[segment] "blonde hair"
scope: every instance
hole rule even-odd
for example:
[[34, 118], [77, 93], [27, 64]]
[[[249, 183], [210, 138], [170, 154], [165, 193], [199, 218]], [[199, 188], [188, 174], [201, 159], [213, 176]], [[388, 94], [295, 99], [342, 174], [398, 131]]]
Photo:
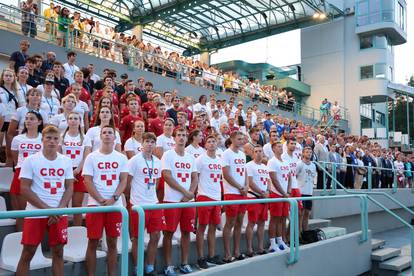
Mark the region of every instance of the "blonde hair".
[[15, 92], [15, 93], [18, 97], [19, 95], [17, 83], [17, 78], [15, 73], [14, 70], [13, 70], [9, 68], [5, 68], [2, 72], [1, 74], [0, 81], [0, 86], [4, 86], [4, 74], [7, 72], [12, 74], [14, 79], [12, 85], [11, 83], [11, 88], [13, 90], [9, 92]]

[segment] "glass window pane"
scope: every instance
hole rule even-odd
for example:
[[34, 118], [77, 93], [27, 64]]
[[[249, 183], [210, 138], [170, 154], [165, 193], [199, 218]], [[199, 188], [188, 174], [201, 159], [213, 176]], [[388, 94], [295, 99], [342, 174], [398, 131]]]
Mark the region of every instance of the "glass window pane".
[[387, 44], [388, 44], [386, 36], [382, 35], [383, 36], [375, 36], [375, 47], [378, 48], [385, 49], [387, 48]]
[[369, 79], [373, 78], [374, 74], [374, 70], [373, 65], [368, 65], [370, 66], [364, 66], [360, 68], [360, 78], [363, 79]]
[[369, 3], [369, 12], [372, 13], [379, 12], [381, 8], [381, 4], [380, 2], [382, 1], [378, 0], [370, 0]]
[[368, 14], [368, 1], [366, 0], [364, 1], [360, 1], [358, 4], [358, 13], [359, 15], [363, 15]]
[[385, 64], [376, 64], [375, 67], [375, 78], [379, 79], [380, 78], [384, 78], [385, 80], [386, 76], [386, 72], [387, 73]]
[[374, 46], [373, 41], [373, 37], [371, 36], [363, 36], [361, 37], [360, 38], [360, 49], [365, 49], [372, 48]]

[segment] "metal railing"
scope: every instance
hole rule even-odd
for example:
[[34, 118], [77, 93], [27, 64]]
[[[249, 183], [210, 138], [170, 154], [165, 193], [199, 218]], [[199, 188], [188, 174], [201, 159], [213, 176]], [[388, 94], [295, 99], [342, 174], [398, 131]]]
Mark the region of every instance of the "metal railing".
[[[163, 53], [153, 53], [141, 50], [134, 46], [123, 42], [110, 39], [80, 30], [75, 30], [70, 26], [66, 26], [68, 31], [65, 33], [65, 37], [58, 45], [66, 47], [68, 50], [75, 49], [94, 55], [100, 58], [106, 58], [116, 62], [125, 64], [133, 68], [137, 68], [177, 79], [177, 81], [186, 81], [192, 84], [210, 89], [216, 92], [224, 92], [224, 82], [226, 82], [224, 76], [205, 71], [183, 63], [176, 59], [172, 59], [165, 57]], [[57, 34], [60, 23], [37, 14], [36, 19], [36, 27], [38, 32], [37, 39], [42, 39], [55, 44], [58, 40]], [[21, 14], [24, 12], [16, 7], [0, 3], [0, 27], [2, 21], [8, 24], [14, 24], [13, 28], [6, 28], [10, 31], [21, 32], [20, 27]], [[297, 102], [290, 104], [284, 104], [283, 101], [278, 99], [278, 106], [272, 105], [279, 109], [292, 112], [309, 119], [316, 120], [320, 117], [320, 110]], [[248, 80], [240, 79], [237, 83], [230, 80], [230, 87], [238, 87], [238, 93], [233, 93], [242, 99], [247, 98], [267, 103], [271, 102], [271, 95], [263, 91], [258, 94], [250, 92]], [[342, 120], [348, 120], [348, 112], [345, 108], [341, 108], [340, 115]], [[114, 51], [106, 50], [107, 48], [114, 49]], [[51, 26], [47, 31], [46, 25]], [[104, 32], [106, 27], [101, 27]], [[255, 96], [250, 98], [249, 94]]]
[[99, 213], [120, 212], [122, 216], [121, 239], [122, 244], [121, 255], [121, 276], [128, 276], [128, 247], [129, 239], [128, 241], [129, 233], [129, 217], [127, 209], [121, 206], [102, 206], [98, 207], [89, 207], [67, 208], [59, 208], [30, 210], [14, 211], [0, 211], [0, 219], [14, 218], [37, 217], [41, 216], [60, 215], [69, 215], [89, 213]]
[[[333, 182], [337, 185], [342, 188], [343, 191], [348, 194], [361, 195], [366, 195], [368, 199], [380, 208], [387, 212], [390, 215], [402, 223], [402, 224], [410, 229], [411, 249], [414, 249], [414, 227], [411, 223], [406, 221], [390, 209], [371, 196], [377, 195], [384, 196], [390, 200], [395, 204], [406, 211], [414, 218], [414, 211], [409, 208], [396, 199], [390, 195], [384, 192], [370, 191], [365, 191], [359, 190], [359, 191], [347, 189], [338, 181], [336, 177], [329, 173], [323, 163], [313, 162], [324, 172], [324, 184], [326, 176], [330, 177]], [[411, 259], [414, 259], [414, 250], [411, 250]], [[334, 164], [336, 163], [331, 163]]]
[[362, 243], [368, 241], [368, 210], [367, 195], [359, 195], [324, 196], [297, 198], [280, 198], [264, 199], [242, 200], [221, 201], [199, 202], [171, 203], [165, 204], [143, 205], [142, 206], [138, 205], [133, 207], [132, 210], [138, 213], [138, 234], [139, 232], [137, 243], [137, 275], [143, 275], [144, 267], [144, 236], [143, 234], [145, 230], [145, 210], [157, 210], [179, 208], [189, 208], [215, 206], [220, 206], [244, 204], [272, 203], [279, 202], [288, 202], [290, 206], [290, 212], [289, 216], [290, 224], [290, 250], [287, 264], [291, 265], [299, 261], [299, 240], [298, 201], [319, 200], [354, 198], [360, 198], [361, 222], [361, 235], [360, 242]]

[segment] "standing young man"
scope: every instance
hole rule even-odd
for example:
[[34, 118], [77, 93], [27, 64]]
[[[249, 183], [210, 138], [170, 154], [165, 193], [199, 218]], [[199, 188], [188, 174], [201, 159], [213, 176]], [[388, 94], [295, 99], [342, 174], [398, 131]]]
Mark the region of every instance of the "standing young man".
[[[248, 197], [252, 199], [261, 198], [267, 198], [269, 194], [270, 183], [269, 174], [267, 166], [263, 164], [264, 155], [262, 146], [256, 145], [253, 150], [253, 160], [246, 164], [246, 168], [248, 180], [249, 192]], [[247, 207], [248, 211], [248, 224], [246, 230], [247, 254], [250, 258], [254, 256], [253, 245], [253, 229], [256, 223], [257, 225], [257, 229], [258, 249], [257, 254], [265, 254], [266, 252], [263, 247], [264, 239], [265, 222], [268, 220], [268, 204], [264, 203], [261, 204], [252, 204]]]
[[[152, 133], [144, 133], [142, 138], [143, 142], [142, 154], [141, 152], [128, 161], [129, 174], [127, 184], [128, 190], [130, 190], [130, 202], [132, 206], [139, 205], [149, 205], [159, 203], [156, 192], [161, 174], [161, 162], [153, 153], [156, 146], [156, 136]], [[145, 275], [155, 275], [155, 271], [154, 267], [157, 248], [160, 237], [160, 231], [164, 230], [163, 214], [163, 210], [145, 210], [145, 225], [150, 236], [150, 239], [146, 251], [147, 255], [146, 258]], [[130, 214], [130, 226], [132, 238], [132, 253], [134, 266], [136, 266], [137, 256], [138, 221], [138, 213], [133, 210]]]
[[79, 71], [80, 70], [78, 66], [75, 65], [76, 58], [77, 54], [75, 52], [71, 51], [67, 53], [67, 63], [63, 64], [64, 73], [64, 77], [67, 79], [68, 79], [70, 85], [74, 83], [75, 81], [74, 76], [75, 72]]
[[[286, 143], [287, 147], [287, 151], [281, 155], [282, 159], [289, 165], [291, 172], [290, 171], [291, 181], [291, 197], [301, 197], [301, 191], [298, 184], [297, 177], [297, 164], [298, 164], [300, 160], [295, 153], [296, 147], [296, 139], [291, 137], [287, 139]], [[298, 200], [298, 205], [300, 211], [302, 208], [302, 202]]]
[[[221, 184], [222, 168], [220, 158], [216, 155], [217, 145], [217, 140], [215, 136], [208, 136], [205, 144], [206, 152], [199, 156], [196, 160], [197, 168], [199, 172], [199, 180], [198, 191], [196, 201], [200, 202], [205, 201], [221, 201]], [[224, 264], [215, 253], [216, 228], [221, 219], [221, 206], [211, 206], [209, 207], [201, 207], [197, 208], [198, 216], [198, 224], [196, 236], [196, 242], [198, 257], [198, 266], [203, 269], [208, 268], [208, 264]], [[208, 225], [208, 257], [204, 258], [204, 233]]]
[[[93, 152], [88, 155], [85, 161], [83, 169], [84, 182], [89, 194], [88, 202], [88, 206], [122, 206], [121, 196], [126, 187], [128, 174], [127, 160], [126, 156], [114, 150], [115, 137], [115, 128], [111, 126], [103, 126], [100, 132], [101, 144], [100, 149]], [[95, 274], [96, 266], [96, 251], [104, 229], [105, 229], [108, 248], [107, 256], [108, 276], [114, 276], [117, 268], [117, 238], [121, 235], [122, 219], [121, 213], [117, 212], [110, 213], [87, 213], [86, 218], [87, 233], [89, 240], [86, 255], [86, 261], [87, 273], [91, 276]]]
[[[43, 147], [42, 151], [28, 157], [24, 161], [22, 165], [20, 174], [21, 188], [21, 193], [28, 201], [26, 210], [58, 208], [66, 208], [73, 194], [73, 183], [74, 179], [73, 175], [72, 162], [68, 157], [58, 153], [58, 148], [60, 137], [60, 132], [55, 126], [47, 126], [42, 132], [42, 141]], [[49, 243], [52, 253], [52, 269], [53, 275], [64, 275], [63, 248], [67, 241], [67, 231], [68, 223], [67, 216], [60, 216], [52, 215], [48, 217], [25, 218], [24, 221], [22, 239], [23, 249], [18, 266], [16, 271], [16, 275], [29, 275], [30, 263], [34, 255], [39, 244], [43, 239], [44, 234], [47, 230], [49, 237]]]
[[[174, 129], [173, 135], [175, 142], [175, 147], [162, 155], [162, 175], [165, 181], [164, 192], [164, 203], [187, 202], [194, 199], [194, 195], [198, 182], [198, 177], [195, 159], [189, 154], [185, 153], [185, 147], [187, 140], [187, 131], [183, 128]], [[191, 266], [188, 263], [188, 259], [190, 243], [190, 233], [194, 231], [195, 215], [195, 208], [178, 208], [176, 209], [165, 209], [164, 212], [166, 225], [163, 238], [163, 246], [165, 262], [167, 266], [165, 270], [165, 275], [170, 276], [175, 275], [174, 266], [172, 266], [171, 254], [172, 248], [172, 238], [177, 228], [180, 223], [181, 235], [181, 264], [179, 268], [181, 273], [187, 274], [192, 272]]]
[[[312, 149], [309, 147], [304, 147], [302, 154], [302, 161], [299, 162], [297, 168], [297, 178], [300, 189], [302, 193], [302, 197], [312, 197], [313, 191], [314, 179], [317, 173], [316, 170], [316, 166], [312, 161], [311, 163]], [[312, 201], [303, 201], [303, 208], [299, 214], [300, 215], [299, 220], [299, 229], [301, 233], [308, 230], [308, 226], [309, 216], [312, 209]]]
[[[247, 175], [245, 170], [246, 160], [246, 155], [241, 150], [244, 144], [244, 134], [239, 131], [235, 131], [230, 134], [231, 143], [230, 147], [223, 153], [222, 160], [222, 167], [224, 190], [224, 200], [242, 200], [247, 199], [248, 186], [247, 179]], [[239, 260], [245, 259], [244, 254], [240, 254], [240, 247], [241, 229], [247, 206], [245, 205], [234, 205], [225, 205], [226, 221], [223, 231], [224, 254], [225, 254], [223, 261], [227, 263], [232, 262], [232, 256]], [[234, 244], [233, 256], [231, 253], [230, 242], [232, 230], [233, 232], [233, 246]]]
[[[272, 146], [273, 151], [275, 156], [270, 159], [268, 163], [269, 176], [271, 180], [270, 193], [269, 198], [289, 198], [291, 191], [291, 180], [289, 164], [282, 159], [283, 148], [281, 142], [275, 142]], [[270, 214], [269, 232], [270, 246], [269, 250], [272, 252], [279, 252], [288, 249], [288, 247], [283, 240], [284, 237], [286, 240], [286, 219], [289, 214], [289, 202], [277, 202], [269, 204]]]

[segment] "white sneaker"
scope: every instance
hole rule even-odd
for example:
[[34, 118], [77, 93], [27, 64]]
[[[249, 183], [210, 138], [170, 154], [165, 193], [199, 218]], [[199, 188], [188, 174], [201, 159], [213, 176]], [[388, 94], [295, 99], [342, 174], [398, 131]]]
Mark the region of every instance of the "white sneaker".
[[278, 245], [279, 249], [283, 251], [290, 249], [284, 242], [285, 241], [281, 241]]
[[274, 247], [270, 246], [268, 251], [270, 252], [268, 253], [278, 253], [283, 252], [278, 246]]

